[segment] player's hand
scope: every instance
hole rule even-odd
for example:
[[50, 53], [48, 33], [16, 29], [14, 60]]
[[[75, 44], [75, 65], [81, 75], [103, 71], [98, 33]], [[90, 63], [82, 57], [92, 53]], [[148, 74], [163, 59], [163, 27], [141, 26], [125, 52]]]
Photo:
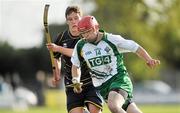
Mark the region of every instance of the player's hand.
[[151, 59], [145, 63], [151, 68], [155, 68], [154, 67], [160, 64], [160, 60], [152, 59]]
[[58, 52], [59, 50], [59, 46], [53, 43], [47, 43], [46, 46], [48, 49], [48, 50], [52, 50], [54, 52]]
[[73, 90], [75, 93], [81, 93], [82, 91], [82, 87], [83, 83], [79, 82], [77, 81], [79, 80], [73, 79], [72, 80], [73, 84], [72, 87], [74, 87]]
[[53, 76], [52, 81], [52, 85], [56, 87], [56, 85], [57, 87], [61, 79], [60, 74], [60, 72], [56, 70], [53, 70]]

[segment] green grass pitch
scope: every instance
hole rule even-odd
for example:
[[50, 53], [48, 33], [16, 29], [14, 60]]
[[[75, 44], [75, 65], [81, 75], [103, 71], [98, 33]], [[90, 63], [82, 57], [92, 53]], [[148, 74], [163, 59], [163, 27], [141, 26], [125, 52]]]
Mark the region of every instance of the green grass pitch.
[[[46, 92], [46, 107], [31, 107], [27, 110], [23, 111], [25, 110], [15, 109], [16, 110], [8, 109], [0, 109], [0, 113], [67, 113], [65, 103], [65, 95], [63, 91], [51, 90]], [[161, 104], [163, 105], [157, 104], [153, 105], [153, 104], [151, 105], [138, 105], [143, 112], [144, 113], [180, 113], [180, 104]], [[107, 107], [107, 105], [104, 105], [104, 108], [103, 113], [110, 113], [110, 112]]]

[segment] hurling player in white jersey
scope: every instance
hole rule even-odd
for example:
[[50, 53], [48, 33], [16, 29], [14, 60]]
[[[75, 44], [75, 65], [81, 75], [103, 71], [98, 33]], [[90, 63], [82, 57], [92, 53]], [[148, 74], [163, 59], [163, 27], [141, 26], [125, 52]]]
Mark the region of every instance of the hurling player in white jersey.
[[83, 61], [85, 60], [88, 66], [93, 82], [94, 86], [98, 89], [101, 95], [107, 103], [109, 110], [113, 113], [142, 113], [142, 111], [137, 107], [135, 103], [131, 101], [132, 96], [133, 86], [125, 66], [123, 62], [123, 53], [130, 52], [136, 53], [139, 57], [143, 59], [150, 68], [152, 68], [160, 64], [160, 61], [152, 58], [140, 45], [135, 42], [131, 40], [127, 40], [118, 35], [115, 35], [107, 33], [102, 30], [99, 30], [99, 24], [93, 16], [84, 16], [78, 23], [78, 29], [82, 37], [82, 39], [78, 41], [74, 49], [73, 54], [71, 58], [71, 62], [73, 63], [72, 70], [72, 83], [77, 84], [76, 90], [76, 94], [81, 92], [80, 81], [80, 77], [81, 75], [79, 70]]

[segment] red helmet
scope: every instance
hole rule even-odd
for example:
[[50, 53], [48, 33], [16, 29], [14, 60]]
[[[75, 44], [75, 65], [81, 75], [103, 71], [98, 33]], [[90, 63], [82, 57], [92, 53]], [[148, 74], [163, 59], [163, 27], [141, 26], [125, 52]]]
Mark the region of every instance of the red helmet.
[[88, 30], [97, 26], [99, 26], [98, 22], [97, 21], [94, 16], [84, 16], [78, 23], [78, 29], [80, 32]]

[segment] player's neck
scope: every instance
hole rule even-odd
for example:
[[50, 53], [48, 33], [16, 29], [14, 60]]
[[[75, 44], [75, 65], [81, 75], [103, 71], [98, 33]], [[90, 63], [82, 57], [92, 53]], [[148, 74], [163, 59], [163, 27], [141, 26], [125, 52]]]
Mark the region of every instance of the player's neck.
[[98, 32], [97, 35], [95, 43], [97, 43], [102, 39], [103, 35], [102, 33]]

